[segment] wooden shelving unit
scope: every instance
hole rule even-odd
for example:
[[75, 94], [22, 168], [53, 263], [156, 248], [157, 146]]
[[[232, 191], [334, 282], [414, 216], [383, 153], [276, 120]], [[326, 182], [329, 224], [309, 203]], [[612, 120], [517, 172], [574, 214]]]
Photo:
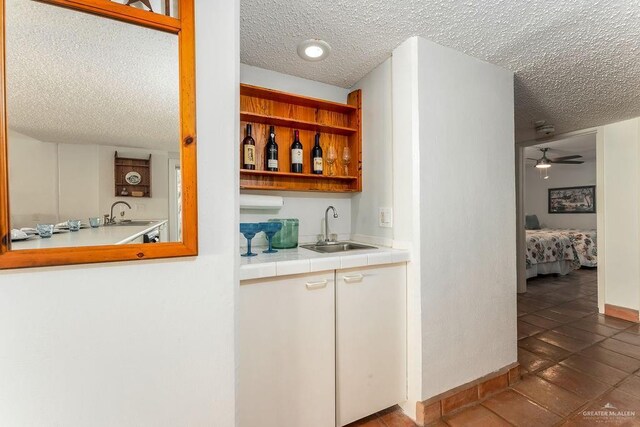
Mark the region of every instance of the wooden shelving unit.
[[[253, 137], [256, 142], [256, 170], [240, 170], [240, 189], [293, 191], [344, 192], [362, 192], [361, 94], [360, 89], [349, 94], [347, 105], [243, 84], [240, 87], [240, 111], [241, 138], [245, 137], [246, 123], [253, 123]], [[338, 158], [334, 166], [337, 176], [328, 176], [328, 164], [324, 164], [324, 175], [310, 174], [310, 155], [316, 131], [320, 133], [320, 142], [325, 159], [330, 146], [335, 147]], [[264, 171], [265, 147], [268, 137], [269, 126], [275, 126], [276, 138], [279, 149], [279, 172]], [[290, 173], [290, 146], [293, 140], [294, 130], [299, 130], [304, 152], [303, 174]], [[344, 147], [350, 147], [351, 159], [346, 176], [341, 159]]]
[[[151, 153], [147, 159], [120, 157], [116, 150], [114, 157], [115, 197], [151, 197]], [[126, 181], [125, 176], [130, 172], [136, 172], [140, 174], [141, 178], [141, 182], [135, 185], [131, 185]], [[122, 195], [122, 189], [126, 189], [127, 196]], [[132, 192], [135, 192], [141, 196], [133, 196]]]

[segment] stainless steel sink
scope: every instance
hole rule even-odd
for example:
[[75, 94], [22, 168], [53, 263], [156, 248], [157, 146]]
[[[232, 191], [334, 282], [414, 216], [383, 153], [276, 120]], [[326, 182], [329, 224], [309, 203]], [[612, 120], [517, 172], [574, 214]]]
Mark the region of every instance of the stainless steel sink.
[[319, 244], [301, 245], [302, 248], [308, 249], [316, 252], [323, 253], [330, 253], [343, 252], [355, 250], [368, 249], [377, 249], [377, 247], [366, 245], [350, 242], [331, 242], [324, 244]]

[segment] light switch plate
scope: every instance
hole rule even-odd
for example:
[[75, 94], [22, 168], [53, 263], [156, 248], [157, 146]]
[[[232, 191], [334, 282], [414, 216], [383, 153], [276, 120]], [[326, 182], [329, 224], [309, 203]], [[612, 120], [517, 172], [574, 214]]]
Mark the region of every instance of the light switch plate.
[[385, 228], [391, 228], [393, 225], [393, 219], [392, 208], [388, 207], [382, 207], [380, 208], [379, 209], [379, 226]]

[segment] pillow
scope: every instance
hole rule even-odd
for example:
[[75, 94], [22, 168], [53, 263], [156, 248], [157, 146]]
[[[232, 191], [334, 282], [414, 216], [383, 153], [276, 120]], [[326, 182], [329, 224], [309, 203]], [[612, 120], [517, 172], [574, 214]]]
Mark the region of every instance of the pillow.
[[525, 220], [525, 229], [530, 230], [537, 230], [541, 228], [540, 225], [537, 215], [526, 215]]

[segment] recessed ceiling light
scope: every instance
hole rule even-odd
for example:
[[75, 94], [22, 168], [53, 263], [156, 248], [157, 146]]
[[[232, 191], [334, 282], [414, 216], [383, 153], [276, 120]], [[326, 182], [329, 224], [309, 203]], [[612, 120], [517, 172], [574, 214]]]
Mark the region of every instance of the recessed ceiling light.
[[300, 43], [297, 49], [298, 55], [302, 58], [308, 61], [320, 61], [326, 58], [329, 54], [331, 50], [330, 45], [326, 42], [322, 40], [316, 39], [310, 39]]

